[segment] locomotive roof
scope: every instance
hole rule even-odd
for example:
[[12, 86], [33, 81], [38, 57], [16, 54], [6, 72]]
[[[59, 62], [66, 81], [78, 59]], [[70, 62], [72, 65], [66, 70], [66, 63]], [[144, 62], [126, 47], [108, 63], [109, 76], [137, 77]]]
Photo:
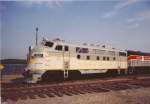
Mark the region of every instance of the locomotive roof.
[[138, 51], [129, 50], [127, 51], [128, 55], [139, 55], [150, 56], [150, 53]]
[[62, 45], [66, 45], [76, 47], [87, 48], [92, 49], [96, 49], [107, 50], [114, 51], [127, 52], [125, 50], [121, 50], [119, 49], [113, 48], [109, 45], [102, 45], [96, 44], [98, 45], [93, 44], [89, 44], [85, 43], [84, 44], [74, 43], [65, 42], [64, 40], [53, 40], [50, 42], [58, 43], [56, 44]]

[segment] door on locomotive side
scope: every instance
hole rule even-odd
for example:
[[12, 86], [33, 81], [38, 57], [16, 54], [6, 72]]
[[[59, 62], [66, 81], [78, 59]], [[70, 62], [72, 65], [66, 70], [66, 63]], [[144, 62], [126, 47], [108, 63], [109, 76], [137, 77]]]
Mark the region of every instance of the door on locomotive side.
[[118, 63], [118, 68], [116, 69], [120, 70], [121, 68], [121, 60], [120, 51], [118, 54], [118, 59], [117, 57]]
[[69, 46], [67, 45], [66, 44], [63, 48], [63, 59], [64, 73], [64, 78], [68, 78], [68, 73], [70, 66], [70, 57]]
[[122, 68], [124, 71], [124, 73], [127, 73], [127, 53], [125, 52], [119, 52], [118, 57], [118, 74], [120, 74]]

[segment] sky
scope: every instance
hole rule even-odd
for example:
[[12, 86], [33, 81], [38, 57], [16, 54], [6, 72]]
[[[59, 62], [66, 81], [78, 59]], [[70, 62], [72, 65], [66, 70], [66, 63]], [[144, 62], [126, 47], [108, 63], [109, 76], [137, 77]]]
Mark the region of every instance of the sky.
[[0, 46], [0, 53], [2, 59], [26, 59], [29, 45], [35, 46], [35, 28], [38, 27], [39, 29], [39, 41], [44, 37], [51, 40], [55, 38], [59, 38], [68, 42], [79, 43], [84, 43], [103, 44], [110, 45], [113, 47], [121, 49], [134, 50], [139, 51], [150, 52], [150, 1], [148, 0], [98, 0], [94, 1], [90, 0], [70, 0], [64, 1], [60, 0], [46, 1], [42, 1], [36, 0], [38, 1], [0, 1]]

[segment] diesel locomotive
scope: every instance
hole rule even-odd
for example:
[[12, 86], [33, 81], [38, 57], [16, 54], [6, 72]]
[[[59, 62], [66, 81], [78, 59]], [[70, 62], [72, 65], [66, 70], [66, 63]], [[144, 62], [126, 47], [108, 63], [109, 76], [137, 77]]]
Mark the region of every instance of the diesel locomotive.
[[133, 73], [137, 69], [139, 70], [145, 68], [150, 70], [150, 53], [144, 53], [136, 51], [130, 51], [113, 48], [113, 47], [105, 45], [98, 45], [83, 43], [85, 44], [75, 44], [66, 42], [63, 40], [57, 39], [53, 40], [49, 40], [43, 39], [41, 43], [42, 44], [37, 45], [34, 47], [29, 47], [29, 51], [27, 57], [28, 63], [27, 61], [27, 66], [24, 73], [24, 76], [27, 77], [27, 82], [30, 83], [35, 83], [45, 78], [50, 78], [54, 77], [61, 76], [65, 79], [66, 79], [74, 73], [83, 74], [103, 73], [107, 73], [108, 71], [115, 70], [120, 74], [122, 71], [124, 74]]

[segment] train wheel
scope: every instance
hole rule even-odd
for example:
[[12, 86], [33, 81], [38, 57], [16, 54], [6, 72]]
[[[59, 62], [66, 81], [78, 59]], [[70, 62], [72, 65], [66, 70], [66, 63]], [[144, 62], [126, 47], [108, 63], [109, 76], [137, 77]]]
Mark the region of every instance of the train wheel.
[[119, 75], [121, 75], [121, 70], [119, 68], [117, 71], [118, 76]]
[[124, 72], [125, 75], [129, 74], [128, 73], [128, 69], [125, 69]]
[[67, 79], [69, 75], [68, 70], [64, 70], [64, 79]]

